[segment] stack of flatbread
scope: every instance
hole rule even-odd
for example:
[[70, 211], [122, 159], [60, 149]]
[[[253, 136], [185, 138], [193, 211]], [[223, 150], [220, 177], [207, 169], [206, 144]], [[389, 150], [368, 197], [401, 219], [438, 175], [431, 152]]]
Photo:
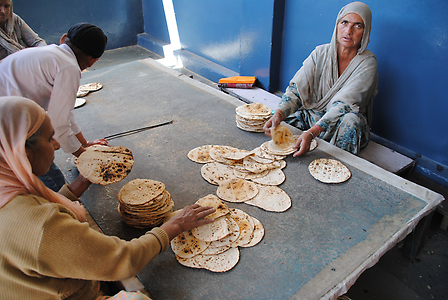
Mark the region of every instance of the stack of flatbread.
[[[258, 147], [251, 151], [237, 149], [233, 147], [216, 145], [205, 145], [191, 150], [188, 155], [190, 159], [198, 163], [202, 163], [201, 174], [204, 179], [210, 183], [218, 186], [217, 195], [222, 199], [229, 202], [243, 202], [260, 207], [265, 210], [279, 212], [287, 210], [291, 205], [291, 201], [288, 195], [277, 186], [284, 182], [286, 178], [282, 169], [286, 166], [286, 162], [283, 160], [284, 156], [270, 154]], [[266, 192], [269, 186], [276, 192]]]
[[77, 93], [77, 97], [82, 97], [86, 96], [89, 92], [92, 92], [100, 90], [103, 87], [101, 83], [88, 83], [90, 84], [86, 84], [79, 86]]
[[196, 203], [202, 206], [212, 206], [217, 210], [213, 213], [205, 218], [215, 218], [213, 223], [203, 225], [192, 230], [183, 232], [169, 243], [179, 263], [187, 267], [208, 269], [213, 272], [225, 272], [231, 269], [238, 263], [240, 255], [239, 247], [251, 247], [259, 243], [262, 239], [264, 235], [264, 227], [260, 221], [241, 210], [237, 209], [229, 209], [226, 204], [214, 195], [210, 194], [203, 198], [199, 199]]
[[101, 83], [88, 83], [90, 84], [86, 84], [79, 86], [77, 93], [77, 97], [75, 102], [75, 106], [73, 107], [77, 108], [84, 105], [86, 103], [86, 99], [85, 98], [81, 98], [92, 92], [99, 90], [103, 87]]
[[349, 169], [343, 164], [339, 160], [322, 158], [321, 159], [317, 159], [311, 162], [308, 168], [311, 175], [316, 179], [322, 182], [327, 183], [339, 183], [343, 182], [347, 180], [351, 177], [351, 173]]
[[148, 179], [135, 179], [123, 186], [118, 193], [118, 199], [119, 201], [118, 210], [124, 222], [130, 226], [138, 228], [144, 228], [159, 226], [170, 212], [171, 213], [174, 206], [174, 203], [169, 192], [165, 190], [165, 185], [161, 182]]
[[263, 127], [267, 120], [271, 117], [272, 113], [271, 109], [267, 106], [261, 103], [250, 103], [252, 104], [247, 104], [240, 106], [236, 108], [236, 123], [239, 128], [246, 131], [257, 132], [263, 132]]
[[134, 163], [132, 152], [129, 149], [122, 146], [116, 146], [112, 147], [100, 145], [96, 145], [85, 148], [87, 149], [76, 159], [77, 167], [80, 173], [91, 182], [97, 184], [106, 185], [120, 181], [126, 177], [130, 172]]

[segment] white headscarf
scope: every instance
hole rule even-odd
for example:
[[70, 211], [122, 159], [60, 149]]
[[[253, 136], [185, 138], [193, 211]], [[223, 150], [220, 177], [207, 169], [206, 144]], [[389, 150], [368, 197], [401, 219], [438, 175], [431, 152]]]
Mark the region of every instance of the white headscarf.
[[5, 30], [2, 29], [4, 28], [0, 28], [0, 44], [3, 48], [7, 50], [8, 54], [8, 55], [16, 52], [20, 50], [25, 48], [25, 46], [21, 45], [18, 40], [18, 38], [14, 29], [14, 20], [13, 5], [12, 0], [10, 0], [11, 5], [10, 8], [10, 12], [8, 16], [6, 21]]
[[0, 97], [0, 209], [12, 199], [18, 195], [30, 194], [39, 196], [44, 198], [51, 202], [62, 204], [74, 212], [79, 221], [85, 221], [86, 211], [82, 206], [47, 188], [32, 172], [32, 167], [28, 159], [25, 149], [25, 142], [31, 136], [40, 128], [46, 116], [46, 111], [33, 101], [21, 97], [13, 96]]
[[[376, 58], [372, 52], [366, 49], [370, 39], [370, 35], [372, 15], [368, 6], [361, 2], [352, 2], [342, 8], [337, 17], [334, 32], [330, 44], [318, 46], [304, 62], [302, 67], [295, 75], [291, 82], [296, 85], [305, 109], [312, 109], [324, 111], [333, 103], [337, 101], [341, 101], [351, 106], [354, 112], [366, 113], [370, 125], [373, 99], [377, 93], [377, 84], [378, 78]], [[349, 13], [356, 13], [364, 20], [364, 31], [360, 47], [357, 54], [352, 60], [343, 73], [339, 77], [337, 50], [337, 29], [340, 19]]]

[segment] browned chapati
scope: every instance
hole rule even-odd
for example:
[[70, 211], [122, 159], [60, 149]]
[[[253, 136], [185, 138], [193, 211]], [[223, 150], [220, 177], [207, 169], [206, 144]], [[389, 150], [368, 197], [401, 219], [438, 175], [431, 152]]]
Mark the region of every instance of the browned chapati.
[[134, 163], [132, 152], [127, 148], [120, 146], [111, 147], [105, 146], [93, 146], [88, 148], [77, 158], [77, 166], [80, 173], [91, 182], [97, 184], [105, 185], [118, 182], [125, 178], [130, 172]]

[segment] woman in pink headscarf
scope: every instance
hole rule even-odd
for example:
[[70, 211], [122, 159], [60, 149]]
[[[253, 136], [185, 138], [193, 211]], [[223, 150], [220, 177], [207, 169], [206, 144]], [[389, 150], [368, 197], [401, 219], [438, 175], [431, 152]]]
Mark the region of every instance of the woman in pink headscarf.
[[[79, 177], [56, 193], [46, 187], [37, 177], [47, 172], [54, 158], [54, 151], [59, 148], [58, 142], [53, 139], [54, 131], [49, 118], [44, 110], [33, 101], [20, 97], [0, 97], [0, 283], [1, 299], [75, 299], [92, 300], [109, 298], [100, 295], [99, 281], [119, 281], [135, 276], [150, 260], [168, 248], [169, 241], [182, 232], [214, 221], [204, 217], [214, 212], [214, 208], [195, 205], [187, 207], [158, 228], [154, 228], [139, 238], [128, 242], [115, 237], [105, 235], [90, 228], [85, 221], [86, 213], [78, 198], [90, 184], [86, 179]], [[141, 293], [127, 293], [123, 291], [110, 299], [149, 299]]]

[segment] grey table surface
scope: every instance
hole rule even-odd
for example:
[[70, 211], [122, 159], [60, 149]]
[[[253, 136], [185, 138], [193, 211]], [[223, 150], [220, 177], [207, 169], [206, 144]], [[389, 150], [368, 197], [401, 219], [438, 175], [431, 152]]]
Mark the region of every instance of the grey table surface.
[[[319, 140], [319, 148], [300, 158], [287, 157], [286, 180], [280, 187], [292, 198], [292, 207], [284, 213], [269, 212], [243, 203], [227, 203], [230, 208], [238, 208], [261, 221], [265, 229], [265, 236], [259, 244], [250, 248], [240, 248], [240, 260], [232, 270], [224, 273], [214, 273], [206, 270], [187, 268], [178, 263], [170, 248], [150, 262], [137, 276], [154, 299], [332, 299], [347, 290], [364, 270], [377, 262], [380, 256], [412, 230], [417, 221], [442, 201], [443, 197], [383, 170], [357, 157]], [[127, 147], [133, 152], [135, 163], [131, 172], [123, 181], [106, 186], [92, 185], [82, 196], [83, 203], [104, 233], [128, 240], [144, 234], [145, 230], [132, 228], [123, 223], [117, 209], [117, 193], [124, 184], [138, 177], [162, 181], [175, 202], [175, 210], [191, 204], [207, 194], [216, 194], [217, 186], [211, 185], [201, 177], [200, 170], [202, 165], [188, 160], [187, 153], [192, 149], [205, 144], [226, 145], [250, 151], [270, 139], [262, 133], [247, 132], [236, 127], [235, 120], [235, 107], [244, 103], [219, 91], [210, 88], [148, 59], [83, 73], [81, 83], [98, 82], [103, 83], [103, 89], [86, 96], [87, 104], [74, 110], [85, 137], [89, 140], [173, 119], [174, 123], [110, 141], [111, 146], [119, 145]], [[317, 181], [309, 174], [308, 164], [318, 158], [335, 158], [341, 161], [350, 169], [352, 176], [348, 181], [338, 184], [325, 184]], [[55, 161], [70, 182], [78, 175], [71, 156], [58, 150]]]

